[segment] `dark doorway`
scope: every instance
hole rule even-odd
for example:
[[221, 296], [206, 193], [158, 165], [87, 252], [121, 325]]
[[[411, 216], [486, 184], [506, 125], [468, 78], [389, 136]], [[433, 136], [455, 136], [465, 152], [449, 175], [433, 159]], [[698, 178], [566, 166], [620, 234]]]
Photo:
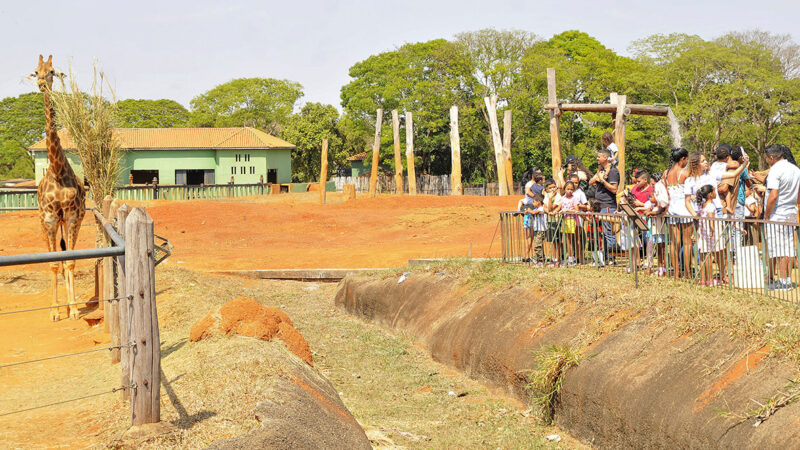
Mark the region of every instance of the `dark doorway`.
[[205, 181], [204, 170], [186, 170], [186, 185], [202, 185]]
[[215, 174], [214, 170], [193, 169], [195, 170], [178, 169], [180, 170], [175, 170], [175, 185], [209, 185], [214, 184], [215, 178]]
[[131, 180], [131, 184], [149, 184], [153, 183], [153, 179], [159, 179], [159, 170], [130, 170]]
[[267, 183], [277, 184], [277, 169], [268, 169], [267, 172]]

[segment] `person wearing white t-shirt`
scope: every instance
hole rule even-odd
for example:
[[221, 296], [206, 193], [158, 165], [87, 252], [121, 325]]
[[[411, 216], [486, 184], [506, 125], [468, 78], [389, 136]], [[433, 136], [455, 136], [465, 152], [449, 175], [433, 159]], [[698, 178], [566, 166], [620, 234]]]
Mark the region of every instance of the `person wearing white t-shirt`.
[[613, 136], [611, 132], [604, 132], [601, 138], [601, 142], [604, 148], [606, 148], [611, 153], [611, 157], [609, 161], [612, 166], [616, 167], [618, 162], [618, 156], [617, 158], [618, 150], [618, 146], [614, 141]]
[[[798, 205], [800, 205], [800, 169], [783, 158], [784, 146], [772, 145], [765, 150], [765, 159], [770, 166], [770, 170], [766, 180], [767, 191], [764, 208], [764, 217], [771, 222], [779, 222], [796, 223], [798, 219]], [[791, 271], [792, 260], [796, 257], [796, 251], [794, 239], [794, 226], [769, 223], [764, 225], [768, 252], [779, 278], [769, 285], [767, 289], [778, 290], [792, 290]]]

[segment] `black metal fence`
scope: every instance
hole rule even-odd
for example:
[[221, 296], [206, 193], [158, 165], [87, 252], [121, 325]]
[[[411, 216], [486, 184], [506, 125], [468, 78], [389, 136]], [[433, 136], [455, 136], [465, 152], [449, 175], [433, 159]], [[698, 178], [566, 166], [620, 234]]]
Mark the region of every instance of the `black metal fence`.
[[720, 289], [735, 289], [800, 304], [800, 281], [798, 251], [798, 224], [749, 219], [696, 218], [664, 215], [641, 218], [637, 221], [621, 213], [600, 213], [528, 214], [519, 212], [502, 212], [500, 216], [502, 259], [507, 262], [549, 267], [589, 266], [604, 270], [621, 270], [640, 276], [671, 277], [704, 286]]

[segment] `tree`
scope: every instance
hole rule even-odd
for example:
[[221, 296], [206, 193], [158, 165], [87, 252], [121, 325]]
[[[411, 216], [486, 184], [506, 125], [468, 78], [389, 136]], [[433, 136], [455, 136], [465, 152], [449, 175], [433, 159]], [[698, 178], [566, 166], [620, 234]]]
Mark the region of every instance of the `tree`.
[[117, 102], [118, 112], [117, 126], [121, 128], [163, 128], [186, 127], [189, 123], [189, 112], [180, 104], [174, 100], [164, 99], [157, 100], [135, 99], [128, 99]]
[[229, 127], [248, 126], [262, 129], [273, 135], [278, 135], [282, 126], [288, 121], [298, 100], [303, 96], [302, 85], [288, 80], [279, 80], [271, 78], [240, 78], [218, 86], [192, 99], [190, 103], [192, 109], [191, 122], [194, 126], [209, 127]]
[[328, 152], [331, 166], [335, 167], [340, 166], [348, 155], [342, 153], [342, 142], [337, 129], [339, 114], [334, 106], [318, 103], [307, 103], [301, 108], [300, 112], [292, 115], [286, 126], [281, 131], [281, 137], [286, 140], [295, 144], [296, 148], [292, 153], [292, 161], [293, 177], [300, 181], [318, 181], [320, 173], [322, 139], [328, 139], [329, 143]]
[[18, 177], [29, 178], [34, 178], [34, 167], [32, 159], [28, 153], [27, 148], [44, 137], [45, 129], [45, 114], [42, 94], [33, 92], [14, 97], [9, 97], [0, 101], [0, 178], [14, 178]]

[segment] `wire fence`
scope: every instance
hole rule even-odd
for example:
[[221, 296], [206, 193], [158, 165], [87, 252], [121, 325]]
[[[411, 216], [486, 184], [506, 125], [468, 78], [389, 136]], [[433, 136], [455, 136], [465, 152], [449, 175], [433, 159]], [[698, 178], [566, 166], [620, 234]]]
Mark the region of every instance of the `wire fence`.
[[737, 290], [778, 299], [800, 305], [800, 280], [798, 252], [798, 224], [750, 219], [698, 218], [666, 215], [633, 218], [621, 212], [597, 213], [531, 214], [514, 211], [500, 213], [502, 257], [505, 262], [531, 265], [535, 267], [556, 267], [589, 266], [604, 270], [621, 270], [638, 276], [670, 277], [710, 288]]
[[[104, 319], [111, 338], [111, 345], [92, 349], [0, 364], [0, 372], [20, 366], [106, 351], [111, 353], [111, 362], [121, 362], [121, 384], [110, 390], [81, 397], [12, 411], [0, 412], [0, 417], [49, 407], [115, 392], [123, 391], [123, 400], [131, 399], [131, 425], [138, 425], [160, 421], [160, 372], [160, 342], [155, 304], [154, 267], [171, 254], [172, 248], [167, 240], [153, 233], [153, 221], [144, 209], [136, 208], [132, 210], [126, 205], [119, 207], [108, 196], [103, 203], [103, 209], [112, 219], [107, 219], [98, 209], [92, 210], [104, 233], [107, 246], [102, 248], [19, 255], [0, 256], [0, 266], [6, 266], [46, 262], [57, 263], [79, 259], [101, 259], [103, 263], [102, 275], [95, 291], [101, 293], [104, 299], [59, 304], [56, 300], [49, 306], [0, 312], [0, 320], [12, 315], [62, 308], [94, 303], [104, 310]], [[57, 319], [57, 314], [50, 316]]]

